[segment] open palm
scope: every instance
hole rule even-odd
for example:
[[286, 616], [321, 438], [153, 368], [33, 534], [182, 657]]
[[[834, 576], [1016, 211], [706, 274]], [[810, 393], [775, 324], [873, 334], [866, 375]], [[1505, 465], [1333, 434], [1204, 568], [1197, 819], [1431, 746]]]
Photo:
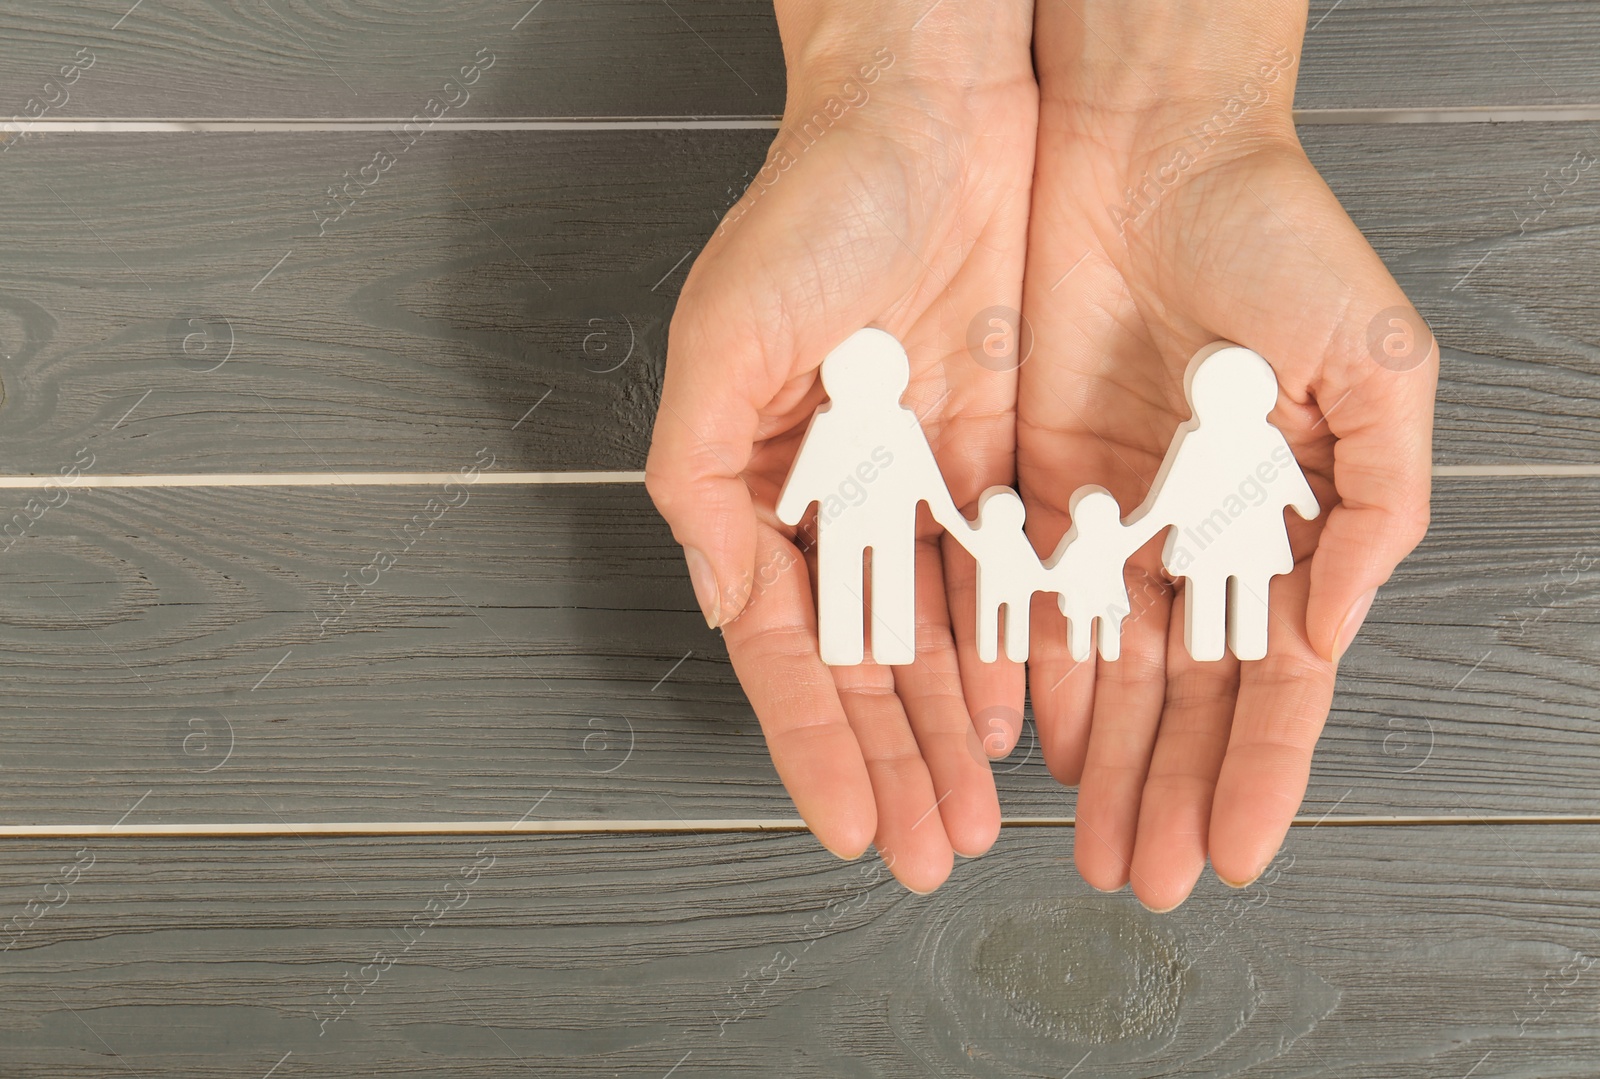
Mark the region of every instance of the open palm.
[[[809, 557], [808, 522], [794, 529], [779, 523], [773, 508], [808, 421], [823, 397], [817, 367], [833, 347], [863, 325], [881, 327], [903, 341], [912, 365], [905, 404], [917, 412], [957, 505], [967, 507], [990, 483], [1009, 482], [1013, 470], [1016, 373], [983, 367], [965, 348], [968, 324], [977, 310], [1019, 304], [1037, 107], [1022, 15], [1010, 54], [990, 63], [983, 85], [951, 88], [904, 78], [892, 68], [841, 115], [791, 71], [790, 107], [767, 167], [701, 254], [686, 282], [672, 322], [666, 380], [647, 469], [647, 488], [683, 546], [707, 620], [722, 626], [732, 663], [760, 721], [776, 768], [803, 818], [824, 845], [852, 858], [873, 842], [908, 888], [930, 892], [950, 873], [954, 852], [977, 856], [993, 843], [1001, 823], [993, 778], [968, 715], [992, 706], [1021, 709], [1021, 668], [961, 661], [948, 614], [941, 534], [924, 512], [918, 529], [915, 663], [827, 668], [819, 660], [814, 601], [800, 564]], [[952, 569], [953, 588], [970, 590], [970, 576]]]
[[1075, 849], [1080, 872], [1102, 890], [1129, 883], [1145, 905], [1164, 911], [1186, 898], [1209, 857], [1218, 876], [1237, 885], [1253, 879], [1275, 854], [1306, 789], [1311, 753], [1330, 707], [1337, 659], [1376, 588], [1425, 531], [1436, 348], [1399, 289], [1301, 151], [1287, 116], [1238, 127], [1229, 138], [1181, 157], [1172, 150], [1193, 126], [1157, 111], [1113, 116], [1044, 94], [1024, 299], [1036, 353], [1020, 371], [1016, 468], [1036, 549], [1049, 552], [1068, 525], [1068, 498], [1082, 483], [1101, 483], [1115, 493], [1125, 515], [1144, 499], [1178, 423], [1189, 418], [1182, 375], [1197, 348], [1220, 339], [1244, 345], [1269, 359], [1282, 389], [1271, 418], [1288, 439], [1323, 508], [1315, 521], [1287, 518], [1297, 567], [1271, 583], [1270, 651], [1266, 660], [1197, 662], [1183, 649], [1183, 594], [1161, 574], [1159, 536], [1132, 558], [1127, 576], [1133, 613], [1124, 624], [1120, 660], [1072, 663], [1053, 604], [1036, 596], [1029, 684], [1044, 755], [1054, 775], [1079, 787]]

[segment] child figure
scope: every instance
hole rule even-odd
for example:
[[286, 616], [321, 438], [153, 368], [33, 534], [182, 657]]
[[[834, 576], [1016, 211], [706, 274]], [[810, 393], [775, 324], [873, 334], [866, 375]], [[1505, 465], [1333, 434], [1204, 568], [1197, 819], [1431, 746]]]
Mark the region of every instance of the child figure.
[[1025, 662], [1029, 649], [1029, 624], [1032, 594], [1045, 588], [1044, 570], [1023, 530], [1025, 510], [1019, 495], [1007, 486], [991, 486], [979, 496], [977, 522], [955, 538], [977, 559], [977, 642], [979, 658], [985, 663], [997, 660], [1000, 607], [1005, 607], [1005, 647], [1007, 658], [1015, 662]]
[[1091, 625], [1099, 619], [1098, 637], [1100, 657], [1113, 662], [1120, 656], [1120, 626], [1130, 609], [1122, 570], [1127, 559], [1150, 535], [1142, 530], [1123, 525], [1117, 500], [1104, 487], [1090, 485], [1079, 488], [1070, 498], [1069, 509], [1072, 525], [1044, 567], [1052, 589], [1057, 593], [1060, 610], [1068, 619], [1068, 648], [1076, 662], [1088, 660], [1091, 649]]

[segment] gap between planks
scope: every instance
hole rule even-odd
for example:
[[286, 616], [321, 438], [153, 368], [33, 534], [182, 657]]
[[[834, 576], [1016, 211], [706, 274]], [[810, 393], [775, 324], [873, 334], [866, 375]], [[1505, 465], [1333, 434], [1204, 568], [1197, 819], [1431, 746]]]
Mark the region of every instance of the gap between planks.
[[[236, 132], [247, 133], [354, 132], [398, 129], [414, 117], [317, 119], [277, 118], [84, 119], [0, 123], [0, 132], [77, 133], [165, 133]], [[1293, 110], [1293, 120], [1300, 125], [1483, 123], [1600, 121], [1600, 104], [1534, 106], [1342, 109]], [[782, 118], [775, 115], [713, 117], [581, 117], [505, 118], [489, 120], [439, 120], [432, 125], [435, 130], [478, 131], [763, 130], [777, 130]]]
[[[85, 824], [0, 825], [0, 838], [258, 838], [323, 836], [328, 837], [473, 835], [604, 834], [647, 833], [699, 834], [757, 832], [805, 832], [809, 827], [799, 818], [773, 818], [769, 819], [627, 820], [478, 821], [209, 823], [122, 825]], [[1440, 815], [1396, 815], [1296, 816], [1290, 825], [1295, 828], [1506, 825], [1600, 825], [1600, 815], [1533, 814], [1484, 816]], [[1002, 817], [1002, 828], [1042, 827], [1069, 828], [1076, 824], [1073, 816], [1056, 817]]]
[[323, 472], [103, 475], [83, 474], [69, 481], [52, 476], [0, 476], [0, 488], [39, 488], [55, 486], [120, 488], [207, 487], [356, 486], [414, 486], [453, 483], [480, 485], [557, 485], [642, 484], [646, 474], [641, 471], [579, 471], [537, 472], [508, 471], [504, 472], [479, 472], [475, 478], [465, 478], [457, 472]]
[[[337, 472], [80, 475], [69, 482], [49, 475], [0, 476], [0, 489], [35, 489], [56, 486], [116, 488], [219, 487], [424, 486], [457, 482], [478, 485], [627, 485], [644, 483], [644, 471], [570, 471], [548, 472], [511, 471], [494, 473], [482, 472], [469, 481], [454, 472]], [[1567, 465], [1557, 464], [1506, 464], [1502, 465], [1434, 465], [1432, 473], [1435, 478], [1552, 477], [1600, 477], [1600, 464]]]

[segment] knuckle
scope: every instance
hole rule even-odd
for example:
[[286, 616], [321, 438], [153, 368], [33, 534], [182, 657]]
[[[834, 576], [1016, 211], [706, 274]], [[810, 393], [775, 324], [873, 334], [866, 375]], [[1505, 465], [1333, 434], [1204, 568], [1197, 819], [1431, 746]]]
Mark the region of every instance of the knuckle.
[[1428, 531], [1431, 519], [1431, 509], [1425, 494], [1422, 498], [1414, 500], [1402, 508], [1398, 515], [1398, 533], [1408, 551], [1420, 544]]
[[659, 453], [653, 452], [647, 461], [644, 484], [647, 493], [662, 516], [670, 519], [680, 500], [682, 486], [674, 471], [661, 459]]

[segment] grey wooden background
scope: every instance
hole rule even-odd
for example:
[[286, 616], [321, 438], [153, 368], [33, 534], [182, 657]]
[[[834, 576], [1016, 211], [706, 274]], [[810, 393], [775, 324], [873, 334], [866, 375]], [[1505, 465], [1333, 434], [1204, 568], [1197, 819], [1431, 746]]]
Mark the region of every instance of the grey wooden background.
[[[1576, 154], [1600, 154], [1600, 6], [1592, 0], [1317, 0], [1297, 99], [1307, 149], [1444, 342], [1433, 530], [1383, 594], [1346, 664], [1301, 821], [1269, 874], [1240, 894], [1206, 878], [1192, 902], [1164, 917], [1084, 885], [1071, 866], [1073, 796], [1048, 777], [1029, 739], [995, 769], [1010, 827], [932, 897], [909, 895], [872, 860], [839, 864], [796, 826], [720, 642], [697, 615], [678, 552], [638, 483], [660, 383], [667, 321], [690, 256], [759, 166], [784, 89], [772, 14], [761, 0], [457, 0], [441, 4], [217, 0], [72, 1], [0, 11], [0, 118], [57, 102], [0, 156], [0, 476], [43, 476], [92, 457], [89, 474], [448, 471], [493, 457], [493, 470], [598, 472], [584, 483], [476, 486], [338, 619], [329, 595], [438, 491], [435, 485], [76, 489], [0, 552], [0, 831], [0, 885], [0, 1075], [1593, 1076], [1600, 1054], [1600, 740], [1600, 597], [1600, 169], [1548, 189]], [[350, 212], [319, 233], [312, 212], [456, 71], [486, 49], [495, 66]], [[53, 84], [81, 49], [95, 61], [63, 95]], [[21, 512], [32, 492], [0, 487], [0, 521]]]

